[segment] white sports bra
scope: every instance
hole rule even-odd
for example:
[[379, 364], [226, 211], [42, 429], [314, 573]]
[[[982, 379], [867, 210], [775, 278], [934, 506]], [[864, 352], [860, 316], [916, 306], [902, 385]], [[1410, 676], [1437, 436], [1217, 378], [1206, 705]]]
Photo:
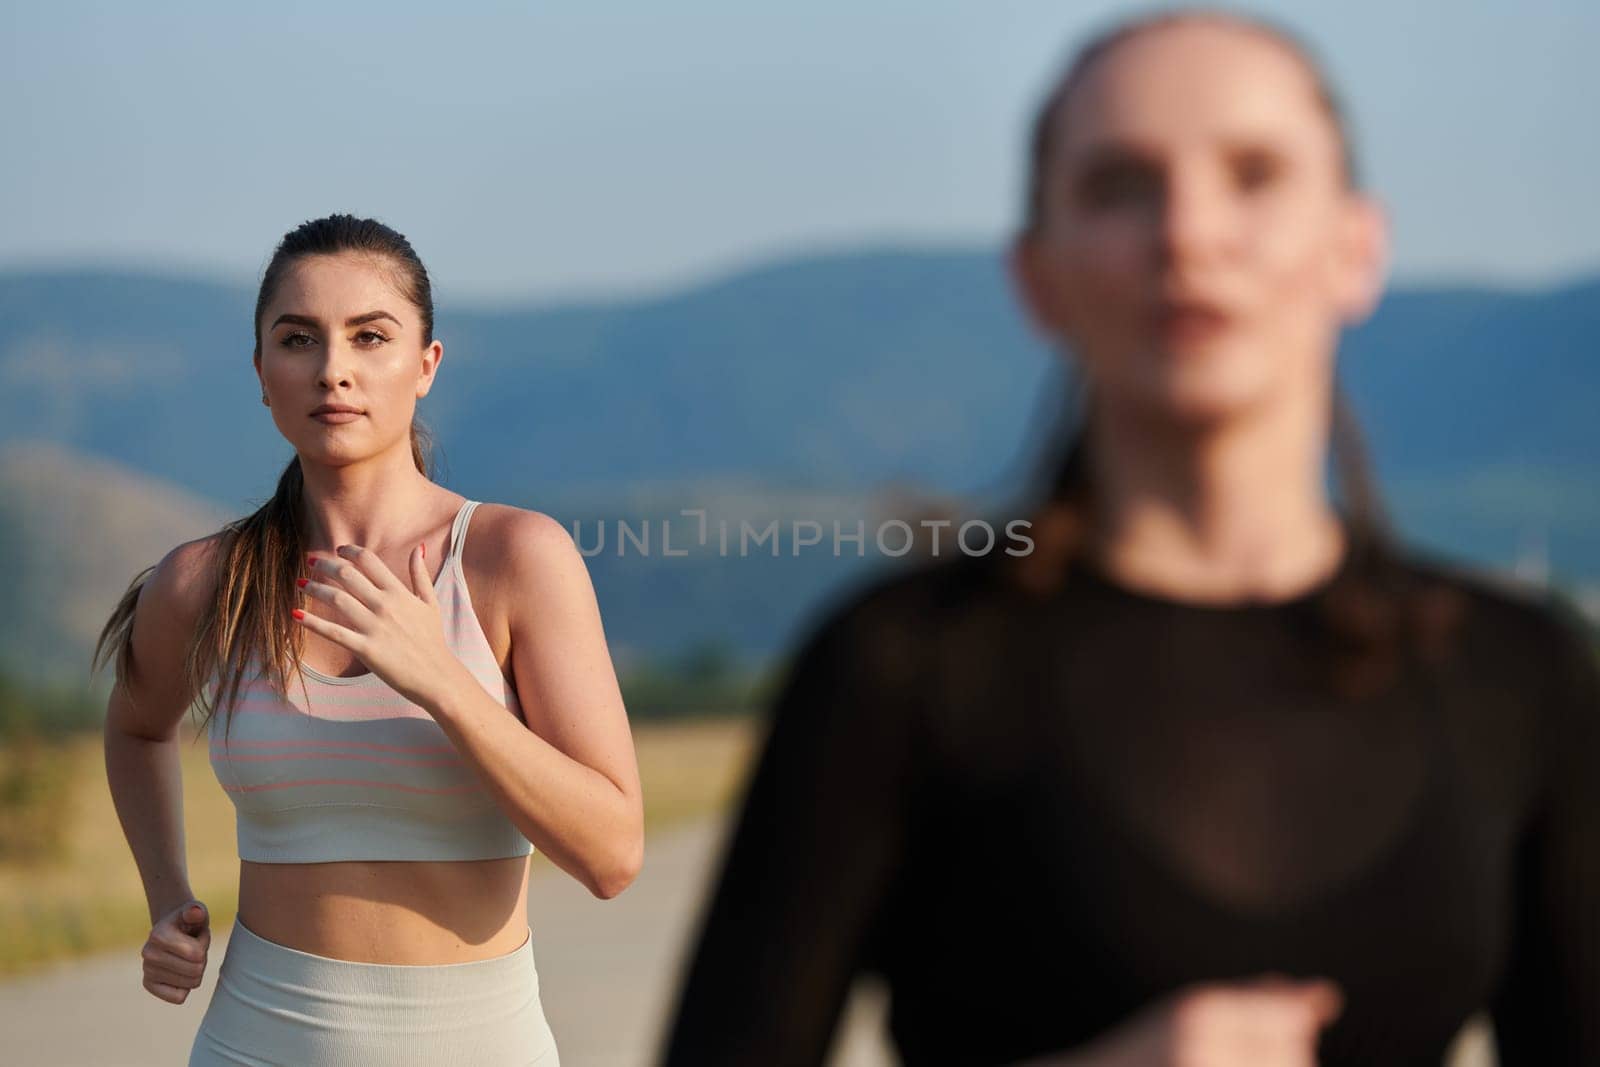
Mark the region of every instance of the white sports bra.
[[[240, 686], [238, 702], [213, 714], [208, 730], [211, 767], [236, 808], [239, 858], [264, 862], [328, 862], [344, 860], [467, 860], [528, 855], [533, 847], [494, 800], [434, 719], [372, 673], [334, 678], [301, 663], [304, 693], [291, 676], [287, 702], [277, 696], [258, 670]], [[449, 646], [484, 687], [510, 714], [523, 718], [515, 691], [502, 673], [471, 603], [460, 561], [471, 515], [479, 502], [467, 500], [457, 514], [435, 588]]]

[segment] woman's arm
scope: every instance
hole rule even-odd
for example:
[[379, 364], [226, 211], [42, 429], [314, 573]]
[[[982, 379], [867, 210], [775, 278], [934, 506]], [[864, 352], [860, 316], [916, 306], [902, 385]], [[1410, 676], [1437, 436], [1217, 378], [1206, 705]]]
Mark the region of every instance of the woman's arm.
[[504, 562], [503, 580], [513, 592], [508, 596], [514, 681], [527, 726], [508, 714], [465, 669], [425, 705], [524, 835], [538, 848], [601, 899], [616, 896], [634, 879], [643, 861], [643, 807], [635, 754], [626, 712], [606, 642], [595, 594], [580, 552], [564, 528], [550, 516], [514, 508], [514, 515], [490, 527], [494, 554]]
[[107, 778], [114, 806], [141, 876], [152, 922], [191, 899], [185, 852], [178, 725], [196, 695], [183, 687], [183, 666], [187, 643], [192, 637], [204, 598], [210, 595], [209, 568], [211, 542], [198, 541], [179, 546], [161, 560], [139, 590], [131, 637], [133, 676], [113, 688], [103, 729]]
[[701, 921], [699, 941], [686, 975], [664, 1061], [667, 1067], [820, 1063], [890, 885], [902, 864], [914, 782], [907, 690], [902, 681], [910, 661], [907, 645], [857, 603], [815, 629], [796, 656], [778, 698], [766, 743], [746, 789], [741, 812], [722, 859], [720, 879]]
[[1516, 922], [1510, 960], [1492, 1009], [1500, 1067], [1554, 1067], [1600, 1064], [1600, 672], [1592, 643], [1574, 612], [1552, 613], [1547, 641], [1554, 660], [1548, 670], [1540, 749], [1543, 756], [1542, 794], [1518, 856]]

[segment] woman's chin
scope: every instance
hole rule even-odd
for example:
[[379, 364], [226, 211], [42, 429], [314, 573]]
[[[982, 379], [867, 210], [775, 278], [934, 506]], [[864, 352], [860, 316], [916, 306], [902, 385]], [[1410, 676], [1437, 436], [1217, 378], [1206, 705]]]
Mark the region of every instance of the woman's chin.
[[354, 443], [343, 443], [335, 441], [322, 440], [311, 442], [303, 442], [297, 451], [303, 461], [326, 466], [343, 466], [369, 458], [373, 450], [368, 446], [359, 446]]
[[1147, 406], [1166, 418], [1186, 426], [1201, 428], [1234, 420], [1259, 406], [1268, 396], [1270, 383], [1264, 374], [1224, 373], [1221, 368], [1215, 368], [1217, 373], [1166, 376], [1147, 391]]

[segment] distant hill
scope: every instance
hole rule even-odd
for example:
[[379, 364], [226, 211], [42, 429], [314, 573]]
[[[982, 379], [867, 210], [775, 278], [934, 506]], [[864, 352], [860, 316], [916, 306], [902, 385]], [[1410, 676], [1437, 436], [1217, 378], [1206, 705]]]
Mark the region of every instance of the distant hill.
[[[33, 680], [87, 680], [90, 650], [115, 603], [134, 576], [178, 544], [214, 532], [228, 516], [213, 503], [113, 461], [76, 455], [46, 443], [0, 446], [0, 586], [5, 592], [0, 620], [0, 673]], [[108, 684], [111, 667], [101, 673]]]
[[[1059, 360], [1027, 332], [993, 249], [884, 250], [783, 260], [652, 299], [527, 308], [439, 307], [436, 331], [446, 347], [440, 381], [420, 410], [442, 445], [439, 480], [468, 495], [540, 509], [562, 518], [674, 513], [678, 507], [780, 512], [809, 493], [833, 494], [846, 518], [860, 516], [887, 482], [1002, 500], [1032, 468], [1064, 384]], [[1403, 288], [1390, 293], [1370, 322], [1346, 335], [1339, 370], [1361, 417], [1392, 507], [1408, 535], [1445, 551], [1497, 566], [1532, 541], [1546, 551], [1558, 579], [1600, 580], [1600, 456], [1593, 416], [1600, 408], [1600, 277], [1536, 292], [1473, 288]], [[266, 498], [290, 453], [260, 401], [250, 360], [252, 291], [193, 280], [93, 271], [10, 272], [0, 275], [0, 443], [40, 442], [116, 464], [89, 484], [125, 483], [103, 520], [56, 527], [87, 539], [140, 523], [153, 532], [175, 491], [219, 516], [239, 514]], [[649, 652], [719, 638], [753, 654], [771, 651], [849, 566], [811, 556], [734, 568], [706, 560], [627, 560], [590, 560], [618, 643]], [[46, 655], [51, 638], [5, 633], [0, 646]], [[128, 554], [120, 582], [153, 559], [154, 542]], [[29, 502], [26, 520], [0, 514], [12, 530], [35, 526], [40, 506]]]

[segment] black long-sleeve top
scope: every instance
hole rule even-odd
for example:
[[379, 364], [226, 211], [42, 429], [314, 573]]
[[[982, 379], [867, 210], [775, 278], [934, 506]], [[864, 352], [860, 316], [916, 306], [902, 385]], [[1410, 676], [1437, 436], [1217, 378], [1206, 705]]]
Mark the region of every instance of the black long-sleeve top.
[[1600, 677], [1586, 628], [1565, 602], [1409, 549], [1385, 556], [1391, 572], [1444, 584], [1467, 604], [1443, 658], [1410, 660], [1390, 681], [1359, 696], [1335, 695], [1319, 682], [1335, 641], [1313, 608], [1317, 598], [1373, 561], [1353, 551], [1318, 588], [1288, 600], [1203, 605], [1135, 590], [1080, 562], [1056, 595], [1033, 597], [1000, 580], [994, 557], [948, 559], [878, 580], [815, 623], [789, 669], [706, 910], [665, 1052], [668, 1067], [821, 1063], [853, 976], [877, 971], [890, 988], [889, 1030], [905, 1065], [997, 1065], [1081, 1046], [1182, 985], [1274, 973], [1334, 978], [1345, 995], [1342, 1015], [1318, 1037], [1322, 1066], [1439, 1063], [1457, 1030], [1479, 1009], [1491, 1013], [1502, 1067], [1600, 1065]]

